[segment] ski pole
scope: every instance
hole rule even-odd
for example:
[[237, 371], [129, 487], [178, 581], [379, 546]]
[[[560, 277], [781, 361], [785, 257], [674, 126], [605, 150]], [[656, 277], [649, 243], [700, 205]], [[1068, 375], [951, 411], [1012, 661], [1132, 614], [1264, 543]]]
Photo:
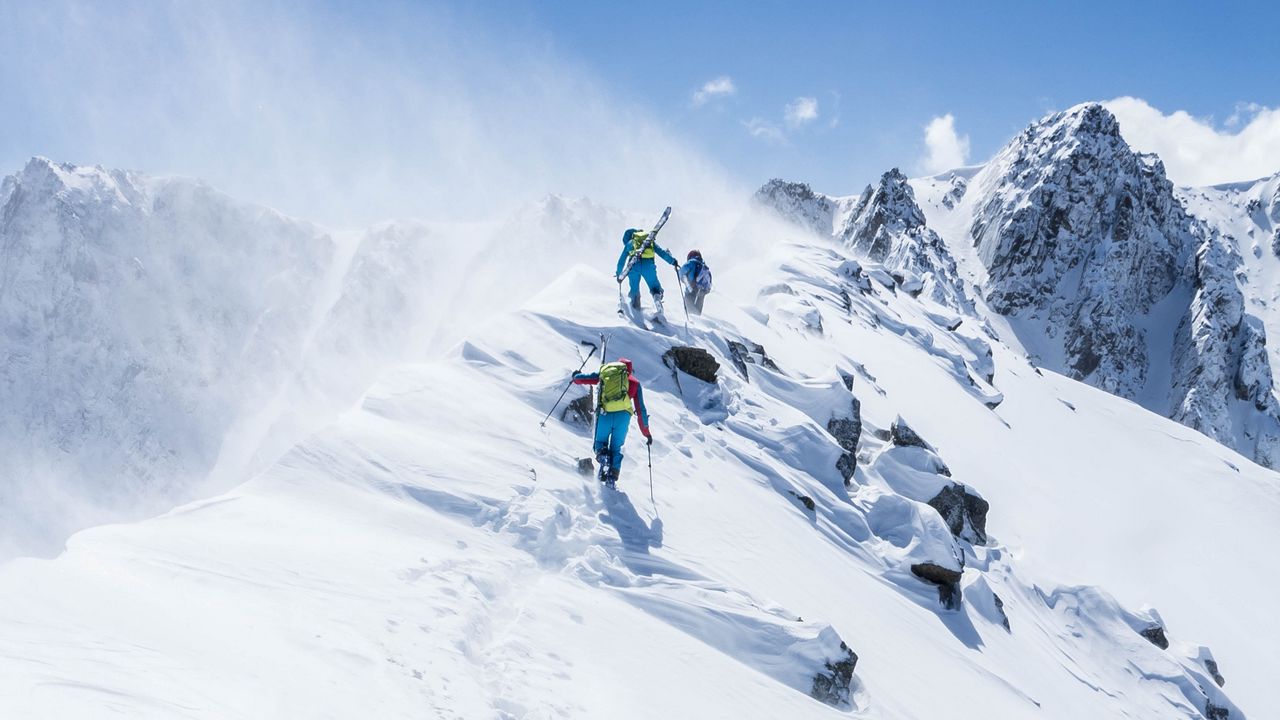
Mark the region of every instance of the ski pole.
[[647, 444], [649, 476], [649, 482], [651, 497], [651, 503], [654, 508], [655, 514], [657, 513], [656, 502], [654, 498], [653, 481], [652, 458], [651, 444]]
[[677, 283], [681, 293], [682, 299], [682, 305], [684, 312], [685, 321], [684, 325], [686, 333], [686, 340], [691, 343], [691, 337], [688, 325], [689, 321], [688, 306], [688, 295], [685, 291], [684, 282], [678, 267], [673, 265], [674, 270], [677, 274]]
[[[572, 377], [564, 389], [547, 415], [540, 424], [540, 427], [545, 427], [545, 424], [554, 412], [559, 403], [567, 393], [568, 389], [573, 385]], [[581, 371], [586, 364], [595, 353], [597, 348], [593, 343], [592, 350], [584, 360], [577, 370], [574, 371], [575, 374]]]

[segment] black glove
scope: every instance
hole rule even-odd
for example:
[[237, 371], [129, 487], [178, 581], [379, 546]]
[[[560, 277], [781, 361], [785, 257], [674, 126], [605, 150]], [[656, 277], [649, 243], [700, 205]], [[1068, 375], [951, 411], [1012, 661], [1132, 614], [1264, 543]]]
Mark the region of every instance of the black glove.
[[679, 270], [680, 265], [679, 265], [678, 261], [673, 260], [672, 262], [673, 266], [676, 270]]
[[651, 435], [647, 436], [647, 440], [646, 445], [650, 447], [653, 443], [653, 439]]

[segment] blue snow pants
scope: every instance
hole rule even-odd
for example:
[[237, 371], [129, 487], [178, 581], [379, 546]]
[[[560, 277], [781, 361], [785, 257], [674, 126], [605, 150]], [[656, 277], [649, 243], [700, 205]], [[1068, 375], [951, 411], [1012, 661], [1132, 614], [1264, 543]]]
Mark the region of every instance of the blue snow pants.
[[611, 455], [611, 465], [615, 473], [620, 466], [623, 456], [622, 449], [631, 423], [632, 413], [628, 411], [617, 411], [602, 414], [597, 423], [594, 441], [594, 450], [598, 453], [604, 448], [608, 448]]
[[660, 298], [663, 293], [663, 289], [658, 279], [655, 259], [640, 259], [635, 262], [628, 274], [629, 286], [629, 298], [634, 305], [640, 293], [640, 281], [642, 276], [648, 286], [652, 295]]

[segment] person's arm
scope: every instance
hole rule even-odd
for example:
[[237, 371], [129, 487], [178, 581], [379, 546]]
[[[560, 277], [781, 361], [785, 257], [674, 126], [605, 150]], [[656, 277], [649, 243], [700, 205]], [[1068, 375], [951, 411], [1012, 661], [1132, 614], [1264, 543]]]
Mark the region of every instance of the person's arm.
[[572, 380], [573, 384], [594, 385], [599, 383], [599, 373], [575, 373]]
[[665, 249], [658, 245], [655, 240], [653, 245], [655, 253], [674, 266], [678, 266], [678, 264], [674, 257]]
[[631, 378], [632, 399], [636, 412], [636, 417], [642, 434], [647, 438], [652, 439], [648, 424], [648, 415], [644, 404], [642, 386], [633, 378]]

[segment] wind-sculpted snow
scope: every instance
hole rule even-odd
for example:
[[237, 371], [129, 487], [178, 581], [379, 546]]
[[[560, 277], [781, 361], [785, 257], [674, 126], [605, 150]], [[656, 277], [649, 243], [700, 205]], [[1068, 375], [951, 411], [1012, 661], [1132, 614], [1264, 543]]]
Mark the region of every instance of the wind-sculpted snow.
[[223, 489], [263, 466], [356, 401], [381, 370], [449, 347], [476, 318], [517, 305], [560, 272], [567, 258], [613, 256], [621, 212], [553, 196], [498, 221], [460, 226], [394, 221], [360, 232], [335, 233], [224, 196], [195, 181], [64, 165], [38, 158], [0, 183], [0, 343], [6, 348], [0, 364], [0, 452], [7, 468], [0, 482], [0, 558], [20, 553], [53, 554], [70, 532], [93, 523], [143, 517], [210, 491]]
[[[506, 717], [876, 717], [1202, 717], [1211, 704], [1244, 717], [1211, 676], [1205, 658], [1221, 660], [1232, 693], [1265, 702], [1269, 679], [1264, 648], [1275, 642], [1262, 602], [1276, 587], [1241, 554], [1223, 553], [1187, 523], [1168, 521], [1172, 509], [1194, 504], [1203, 528], [1229, 517], [1261, 548], [1280, 540], [1270, 518], [1280, 503], [1266, 474], [1191, 431], [1056, 375], [1040, 374], [969, 319], [952, 325], [933, 301], [868, 278], [886, 272], [833, 243], [780, 236], [769, 253], [729, 271], [686, 337], [651, 333], [613, 315], [614, 286], [606, 274], [575, 267], [516, 313], [492, 318], [445, 357], [387, 372], [355, 408], [234, 492], [145, 522], [80, 532], [57, 561], [18, 560], [0, 568], [0, 592], [14, 599], [0, 620], [0, 712], [7, 716], [92, 716], [105, 706], [135, 716], [336, 715]], [[645, 446], [631, 437], [617, 493], [578, 473], [579, 459], [590, 455], [589, 429], [570, 423], [538, 424], [599, 333], [608, 334], [609, 354], [633, 359], [654, 427], [652, 496]], [[984, 545], [957, 536], [928, 500], [957, 482], [990, 502]], [[832, 417], [847, 417], [854, 397], [860, 402], [859, 463], [847, 486], [837, 462], [848, 449], [826, 429]], [[675, 344], [705, 349], [723, 368], [712, 384], [662, 364]], [[1101, 580], [1127, 602], [1158, 604], [1161, 614], [1132, 609], [1081, 579]], [[734, 371], [733, 342], [759, 355], [746, 374]], [[1161, 650], [1139, 633], [1158, 620], [1170, 646]], [[1212, 555], [1216, 582], [1184, 582]], [[921, 573], [959, 578], [948, 589], [925, 581]]]

